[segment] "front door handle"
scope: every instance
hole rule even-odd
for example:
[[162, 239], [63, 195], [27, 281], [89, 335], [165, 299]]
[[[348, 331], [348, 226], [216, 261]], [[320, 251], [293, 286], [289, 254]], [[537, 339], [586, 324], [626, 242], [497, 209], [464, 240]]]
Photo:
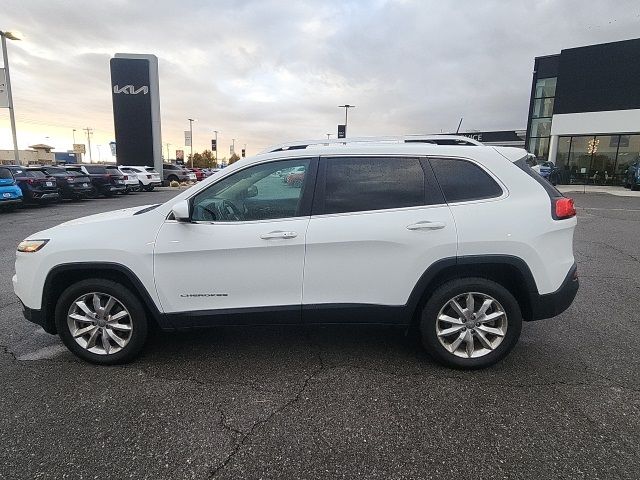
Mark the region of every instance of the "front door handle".
[[260, 235], [260, 238], [265, 240], [272, 239], [291, 239], [297, 237], [297, 233], [292, 231], [273, 231], [268, 233]]
[[443, 229], [446, 225], [446, 223], [437, 221], [422, 221], [409, 225], [406, 228], [409, 230], [434, 230]]

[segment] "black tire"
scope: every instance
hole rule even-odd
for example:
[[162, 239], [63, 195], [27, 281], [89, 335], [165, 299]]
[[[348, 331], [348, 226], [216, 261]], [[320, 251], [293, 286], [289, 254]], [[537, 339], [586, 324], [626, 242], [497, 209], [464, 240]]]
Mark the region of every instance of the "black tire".
[[639, 187], [635, 182], [632, 182], [630, 188], [633, 191], [637, 191]]
[[[95, 278], [80, 281], [65, 289], [57, 302], [55, 310], [55, 319], [56, 327], [62, 341], [70, 351], [83, 360], [96, 364], [111, 365], [127, 363], [134, 359], [141, 351], [146, 341], [148, 333], [148, 323], [144, 307], [136, 295], [126, 287], [116, 282], [109, 280]], [[113, 296], [127, 309], [132, 327], [131, 336], [128, 342], [121, 350], [111, 354], [100, 354], [89, 351], [76, 342], [67, 323], [67, 315], [73, 302], [84, 294], [95, 292]]]
[[174, 181], [179, 182], [179, 180], [177, 176], [175, 175], [170, 175], [167, 179], [167, 180], [169, 184]]
[[121, 193], [124, 195], [129, 195], [131, 193], [131, 189], [128, 187]]
[[154, 190], [154, 186], [153, 185], [149, 185], [149, 186], [144, 187], [144, 190], [148, 192], [150, 192]]
[[[427, 351], [435, 360], [449, 367], [469, 369], [485, 368], [496, 363], [505, 357], [512, 349], [518, 341], [522, 326], [522, 316], [520, 306], [512, 294], [500, 284], [483, 278], [463, 278], [447, 282], [435, 290], [425, 305], [421, 314], [420, 327], [422, 342]], [[490, 296], [498, 302], [506, 314], [506, 333], [499, 344], [491, 351], [483, 356], [470, 358], [457, 356], [452, 353], [443, 346], [436, 333], [436, 325], [444, 323], [438, 321], [438, 315], [451, 299], [469, 292], [473, 292]], [[479, 345], [479, 338], [475, 332], [470, 332], [473, 336], [473, 341]]]

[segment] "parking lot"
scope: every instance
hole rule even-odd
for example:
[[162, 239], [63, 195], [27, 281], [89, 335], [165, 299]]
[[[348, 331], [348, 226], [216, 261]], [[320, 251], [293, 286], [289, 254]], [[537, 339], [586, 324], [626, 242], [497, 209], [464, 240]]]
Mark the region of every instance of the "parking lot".
[[24, 320], [11, 286], [15, 245], [31, 233], [80, 216], [121, 208], [167, 201], [177, 190], [164, 189], [123, 197], [26, 208], [0, 218], [0, 479], [56, 478], [338, 478], [389, 479], [412, 478], [571, 478], [636, 479], [640, 470], [640, 357], [637, 350], [640, 343], [640, 198], [597, 194], [573, 194], [579, 209], [575, 247], [581, 283], [577, 299], [565, 313], [555, 319], [525, 324], [519, 344], [507, 359], [495, 367], [472, 373], [439, 367], [423, 351], [415, 339], [387, 327], [297, 327], [221, 328], [191, 333], [153, 335], [141, 359], [124, 367], [96, 367], [74, 358], [56, 338]]

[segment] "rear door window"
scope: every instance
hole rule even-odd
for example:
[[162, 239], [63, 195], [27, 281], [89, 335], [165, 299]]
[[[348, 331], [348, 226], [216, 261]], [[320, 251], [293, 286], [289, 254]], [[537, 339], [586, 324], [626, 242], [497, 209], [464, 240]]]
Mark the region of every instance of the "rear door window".
[[429, 161], [433, 168], [434, 172], [445, 198], [448, 203], [456, 202], [469, 201], [498, 197], [503, 194], [503, 190], [493, 178], [479, 166], [472, 162], [460, 159], [444, 158], [430, 158]]
[[323, 159], [324, 184], [317, 193], [319, 200], [318, 205], [314, 207], [314, 213], [323, 213], [327, 214], [390, 209], [417, 206], [434, 203], [433, 194], [437, 192], [437, 186], [428, 181], [419, 158], [391, 157], [338, 157]]

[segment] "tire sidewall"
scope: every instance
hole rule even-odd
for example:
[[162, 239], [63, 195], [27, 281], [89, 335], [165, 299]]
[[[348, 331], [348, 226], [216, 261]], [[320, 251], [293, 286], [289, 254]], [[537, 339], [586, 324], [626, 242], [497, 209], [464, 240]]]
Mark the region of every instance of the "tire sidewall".
[[[488, 367], [498, 362], [508, 354], [518, 341], [522, 326], [522, 316], [520, 307], [517, 301], [509, 291], [498, 283], [482, 278], [469, 278], [449, 281], [436, 290], [426, 303], [422, 311], [420, 322], [420, 329], [423, 345], [434, 358], [443, 364], [454, 367], [471, 369]], [[452, 297], [469, 292], [475, 292], [487, 294], [499, 302], [507, 314], [507, 335], [496, 349], [488, 354], [477, 358], [466, 358], [458, 357], [447, 351], [438, 339], [436, 332], [436, 319], [441, 309]]]
[[[146, 341], [148, 330], [148, 324], [144, 307], [138, 298], [126, 287], [113, 281], [100, 279], [87, 279], [72, 285], [63, 291], [56, 305], [55, 312], [55, 323], [60, 338], [70, 351], [82, 359], [95, 364], [110, 365], [130, 362], [140, 352]], [[129, 312], [133, 326], [132, 337], [127, 345], [117, 353], [108, 355], [101, 355], [90, 352], [79, 345], [72, 336], [67, 323], [67, 314], [72, 302], [82, 295], [91, 292], [98, 292], [111, 295], [118, 299], [126, 308]]]

